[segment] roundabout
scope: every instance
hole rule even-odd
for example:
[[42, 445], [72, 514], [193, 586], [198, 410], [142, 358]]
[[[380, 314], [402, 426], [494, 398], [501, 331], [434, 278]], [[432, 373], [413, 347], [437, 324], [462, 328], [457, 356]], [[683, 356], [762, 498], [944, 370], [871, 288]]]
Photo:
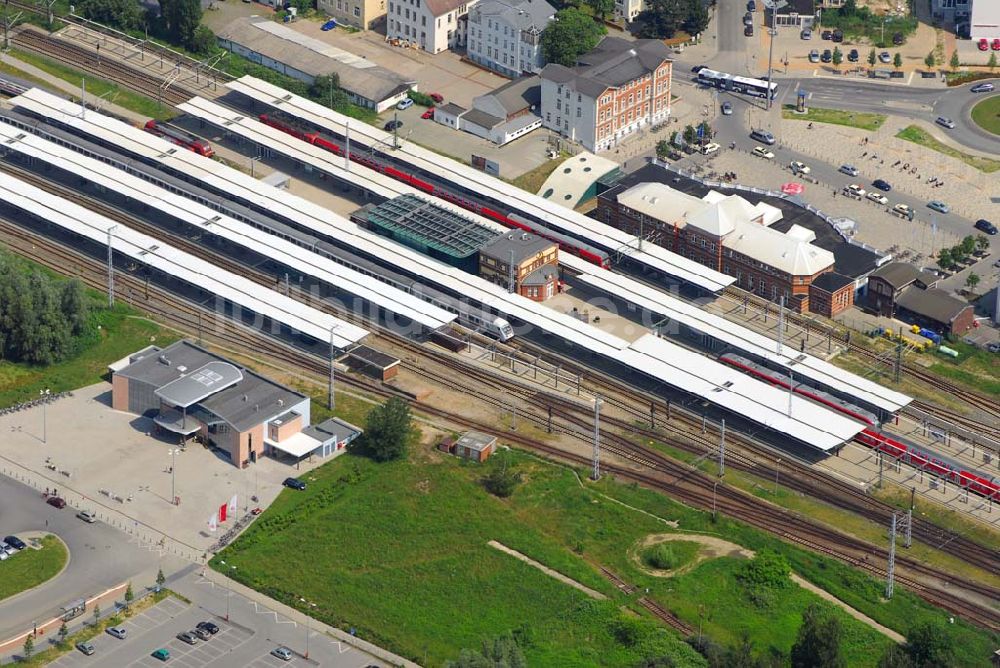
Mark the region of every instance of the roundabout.
[[1000, 95], [994, 95], [975, 104], [970, 111], [973, 122], [980, 128], [994, 135], [1000, 136]]

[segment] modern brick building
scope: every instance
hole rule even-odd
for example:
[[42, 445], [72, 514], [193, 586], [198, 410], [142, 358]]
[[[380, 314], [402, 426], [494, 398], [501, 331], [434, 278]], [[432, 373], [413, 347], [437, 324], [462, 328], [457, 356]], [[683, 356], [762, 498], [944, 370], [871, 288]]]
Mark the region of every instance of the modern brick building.
[[112, 408], [151, 417], [158, 432], [173, 435], [182, 443], [192, 438], [226, 452], [234, 465], [245, 467], [264, 456], [297, 461], [308, 456], [325, 457], [341, 453], [349, 442], [361, 434], [361, 430], [335, 419], [311, 427], [309, 398], [210, 352], [186, 339], [162, 349], [148, 348], [112, 365]]
[[606, 151], [614, 147], [627, 136], [643, 128], [666, 120], [670, 113], [672, 62], [669, 57], [670, 51], [660, 40], [646, 39], [631, 41], [615, 37], [606, 37], [595, 49], [579, 58], [576, 66], [571, 68], [556, 64], [546, 64], [541, 73], [542, 86], [541, 111], [543, 125], [594, 152]]
[[855, 281], [835, 271], [831, 271], [822, 274], [812, 281], [809, 290], [809, 309], [813, 312], [831, 318], [835, 316], [854, 305]]

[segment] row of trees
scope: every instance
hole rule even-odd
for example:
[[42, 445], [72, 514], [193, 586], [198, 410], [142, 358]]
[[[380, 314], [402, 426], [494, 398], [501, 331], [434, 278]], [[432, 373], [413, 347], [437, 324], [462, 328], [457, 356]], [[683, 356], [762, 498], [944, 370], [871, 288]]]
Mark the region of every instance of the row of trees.
[[66, 358], [76, 350], [80, 338], [89, 330], [87, 302], [83, 286], [78, 280], [58, 281], [36, 269], [26, 269], [5, 255], [0, 255], [0, 358], [31, 364], [50, 364]]
[[201, 25], [203, 11], [200, 0], [159, 0], [159, 11], [144, 9], [142, 4], [131, 0], [80, 0], [76, 6], [76, 11], [85, 17], [126, 32], [149, 30], [153, 35], [197, 53], [209, 54], [215, 46], [215, 36], [207, 26]]
[[944, 248], [939, 251], [937, 263], [939, 267], [945, 270], [951, 270], [966, 262], [976, 250], [985, 251], [989, 246], [989, 239], [984, 235], [979, 235], [975, 238], [969, 234], [958, 244], [951, 248]]
[[709, 26], [709, 16], [707, 8], [703, 0], [650, 0], [647, 4], [647, 8], [638, 15], [637, 21], [641, 26], [638, 35], [645, 38], [666, 39], [673, 38], [678, 31], [682, 31], [692, 36], [700, 34]]
[[541, 49], [546, 62], [560, 64], [571, 68], [576, 62], [578, 57], [594, 48], [607, 31], [604, 25], [595, 21], [593, 17], [577, 8], [566, 8], [558, 11], [553, 20], [541, 35]]

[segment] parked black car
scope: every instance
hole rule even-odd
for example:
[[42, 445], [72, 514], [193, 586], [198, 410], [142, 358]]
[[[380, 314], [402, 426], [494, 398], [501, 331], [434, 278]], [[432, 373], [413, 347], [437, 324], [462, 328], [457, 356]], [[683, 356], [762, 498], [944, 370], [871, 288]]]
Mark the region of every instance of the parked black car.
[[859, 53], [857, 49], [851, 49], [847, 57], [849, 62], [859, 62]]
[[202, 621], [197, 624], [196, 628], [205, 630], [210, 634], [214, 635], [218, 633], [220, 629], [217, 625], [209, 621]]
[[754, 29], [752, 25], [746, 25], [744, 29], [744, 35], [747, 37], [752, 37], [754, 34]]
[[395, 130], [403, 126], [403, 121], [391, 120], [384, 124], [384, 129], [390, 132]]
[[306, 483], [296, 478], [290, 477], [283, 480], [283, 486], [302, 491], [306, 489]]
[[892, 188], [890, 184], [886, 181], [882, 179], [877, 179], [873, 181], [872, 185], [876, 188], [885, 192], [889, 192]]
[[830, 40], [832, 37], [832, 31], [828, 30], [823, 30], [821, 34], [821, 39], [826, 40]]
[[989, 221], [985, 219], [978, 219], [974, 225], [975, 228], [984, 232], [990, 235], [996, 235], [998, 231], [997, 227]]
[[9, 535], [4, 538], [3, 542], [12, 547], [18, 550], [22, 550], [27, 547], [25, 543], [17, 537], [13, 535]]
[[747, 5], [747, 11], [749, 12], [753, 12], [757, 9], [756, 8], [755, 0], [748, 0]]
[[824, 63], [828, 63], [832, 62], [832, 54], [831, 50], [827, 49], [828, 50], [824, 50], [821, 56], [821, 61]]
[[834, 30], [831, 36], [831, 40], [834, 42], [839, 43], [843, 42], [844, 36], [842, 31], [838, 29]]
[[897, 32], [893, 35], [892, 40], [894, 45], [898, 46], [904, 44], [904, 37], [902, 33]]

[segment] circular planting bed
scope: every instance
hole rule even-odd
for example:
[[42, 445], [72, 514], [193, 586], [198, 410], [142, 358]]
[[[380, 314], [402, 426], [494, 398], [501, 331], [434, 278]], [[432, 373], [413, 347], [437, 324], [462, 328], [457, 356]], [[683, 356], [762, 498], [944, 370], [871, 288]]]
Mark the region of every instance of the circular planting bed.
[[976, 104], [972, 109], [971, 114], [974, 122], [979, 126], [985, 130], [996, 135], [1000, 135], [1000, 95], [994, 95]]
[[639, 569], [648, 574], [659, 577], [668, 577], [687, 572], [706, 559], [728, 556], [742, 558], [749, 558], [753, 556], [753, 552], [738, 545], [713, 536], [680, 533], [650, 534], [629, 547], [629, 558]]

